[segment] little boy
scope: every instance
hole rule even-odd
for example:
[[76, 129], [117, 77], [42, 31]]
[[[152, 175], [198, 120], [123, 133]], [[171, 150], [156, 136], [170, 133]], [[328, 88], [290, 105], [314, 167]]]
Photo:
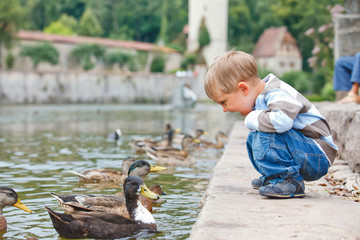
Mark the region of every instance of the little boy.
[[207, 96], [222, 106], [224, 112], [238, 112], [245, 117], [245, 125], [251, 130], [248, 136], [246, 144], [249, 157], [254, 167], [262, 176], [252, 181], [253, 188], [258, 189], [260, 195], [276, 198], [305, 197], [305, 191], [304, 180], [309, 181], [317, 180], [326, 174], [329, 166], [334, 160], [338, 149], [333, 142], [329, 125], [310, 101], [289, 85], [270, 74], [262, 80], [258, 75], [256, 61], [250, 54], [232, 50], [216, 58], [211, 65], [206, 76], [205, 89]]

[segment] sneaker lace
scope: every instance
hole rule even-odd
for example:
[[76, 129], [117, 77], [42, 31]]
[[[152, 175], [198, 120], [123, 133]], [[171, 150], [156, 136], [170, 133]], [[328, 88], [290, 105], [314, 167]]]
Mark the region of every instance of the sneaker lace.
[[270, 182], [270, 183], [274, 185], [278, 184], [284, 181], [285, 180], [281, 177], [277, 177], [268, 181]]

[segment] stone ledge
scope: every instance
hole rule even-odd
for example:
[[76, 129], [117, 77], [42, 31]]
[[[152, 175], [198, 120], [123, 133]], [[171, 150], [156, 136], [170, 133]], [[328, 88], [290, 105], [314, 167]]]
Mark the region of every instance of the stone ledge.
[[350, 169], [354, 172], [360, 173], [360, 104], [340, 104], [328, 102], [313, 103], [325, 118], [326, 118], [331, 128], [335, 144], [337, 145], [339, 150], [338, 153], [339, 158], [346, 160], [349, 165]]

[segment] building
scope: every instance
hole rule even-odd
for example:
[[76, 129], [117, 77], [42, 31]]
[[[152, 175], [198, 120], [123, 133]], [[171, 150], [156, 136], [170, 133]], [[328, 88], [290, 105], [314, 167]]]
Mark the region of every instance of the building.
[[299, 49], [293, 36], [288, 32], [286, 27], [272, 27], [265, 30], [259, 38], [257, 42], [254, 50], [252, 54], [256, 59], [259, 67], [269, 70], [280, 76], [286, 72], [293, 71], [298, 71], [302, 70], [302, 57]]
[[188, 29], [188, 41], [187, 52], [195, 52], [199, 47], [198, 43], [198, 39], [200, 24], [203, 17], [205, 18], [205, 24], [210, 36], [210, 44], [204, 48], [203, 54], [206, 61], [207, 65], [210, 65], [214, 58], [227, 50], [227, 43], [228, 15], [228, 0], [189, 0]]
[[[106, 52], [115, 51], [119, 51], [133, 55], [136, 55], [139, 51], [147, 53], [147, 58], [145, 66], [141, 71], [149, 71], [150, 65], [152, 60], [155, 55], [161, 53], [165, 57], [166, 61], [165, 71], [167, 72], [179, 68], [182, 60], [182, 55], [175, 50], [164, 46], [161, 47], [151, 43], [119, 40], [104, 38], [81, 36], [68, 36], [52, 34], [48, 34], [38, 31], [26, 31], [22, 30], [18, 32], [17, 36], [19, 40], [19, 44], [11, 51], [15, 58], [15, 64], [12, 70], [32, 70], [33, 66], [31, 59], [20, 56], [21, 47], [25, 45], [35, 45], [40, 44], [45, 41], [52, 43], [59, 53], [59, 62], [57, 65], [53, 66], [47, 63], [40, 63], [37, 70], [56, 71], [81, 70], [82, 68], [73, 61], [71, 61], [70, 56], [71, 52], [80, 44], [96, 44], [106, 47]], [[108, 69], [101, 63], [95, 65], [95, 70], [114, 70], [115, 67]], [[4, 51], [3, 57], [7, 55], [6, 50]], [[5, 62], [3, 62], [3, 66], [5, 66]]]

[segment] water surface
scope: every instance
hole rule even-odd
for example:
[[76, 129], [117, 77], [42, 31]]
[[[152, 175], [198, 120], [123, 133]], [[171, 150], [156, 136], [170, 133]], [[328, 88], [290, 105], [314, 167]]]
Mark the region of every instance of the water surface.
[[[126, 157], [131, 156], [154, 163], [145, 155], [135, 153], [128, 144], [136, 137], [149, 137], [160, 138], [164, 130], [165, 123], [169, 123], [175, 128], [180, 128], [184, 132], [193, 135], [196, 129], [202, 128], [210, 134], [206, 137], [214, 142], [214, 135], [220, 130], [229, 133], [235, 121], [239, 120], [239, 115], [224, 114], [219, 106], [212, 104], [198, 104], [195, 109], [181, 110], [174, 110], [166, 105], [30, 105], [0, 106], [0, 185], [14, 188], [18, 193], [22, 202], [32, 210], [33, 214], [28, 214], [17, 208], [10, 207], [4, 208], [4, 215], [8, 222], [8, 230], [0, 239], [25, 239], [29, 237], [36, 237], [40, 239], [61, 239], [53, 227], [44, 205], [61, 212], [56, 201], [49, 193], [54, 192], [62, 194], [80, 193], [105, 194], [114, 194], [122, 190], [121, 186], [113, 185], [81, 184], [76, 176], [69, 174], [70, 170], [80, 171], [96, 168], [120, 168], [122, 162]], [[162, 197], [164, 202], [154, 207], [154, 215], [160, 233], [150, 234], [144, 233], [130, 238], [133, 239], [185, 239], [189, 237], [190, 231], [197, 218], [199, 211], [199, 203], [208, 183], [213, 168], [221, 156], [221, 150], [202, 150], [195, 153], [196, 163], [193, 167], [170, 167], [165, 171], [157, 173], [150, 173], [146, 179], [146, 185], [160, 184], [168, 195]], [[118, 128], [122, 130], [121, 142], [117, 144], [107, 140], [108, 135]]]

